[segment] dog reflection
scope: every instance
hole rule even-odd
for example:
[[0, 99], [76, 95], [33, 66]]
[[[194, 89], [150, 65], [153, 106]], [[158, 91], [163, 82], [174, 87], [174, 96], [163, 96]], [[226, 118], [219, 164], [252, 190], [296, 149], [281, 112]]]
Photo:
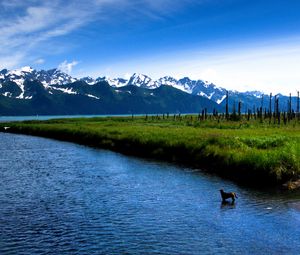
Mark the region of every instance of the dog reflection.
[[221, 204], [220, 208], [223, 209], [227, 209], [225, 208], [231, 209], [235, 208], [235, 201], [231, 201], [231, 202], [225, 200], [221, 202]]

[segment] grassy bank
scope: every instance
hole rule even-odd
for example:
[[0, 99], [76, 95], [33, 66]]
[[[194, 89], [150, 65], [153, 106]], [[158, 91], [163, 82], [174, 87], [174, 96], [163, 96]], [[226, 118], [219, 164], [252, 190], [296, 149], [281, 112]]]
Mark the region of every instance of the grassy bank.
[[197, 120], [196, 116], [186, 116], [178, 118], [159, 117], [145, 117], [73, 119], [66, 119], [43, 121], [30, 121], [18, 123], [0, 123], [0, 129], [4, 130], [4, 126], [10, 126], [6, 131], [47, 137], [75, 142], [101, 148], [106, 148], [128, 154], [177, 162], [215, 172], [220, 175], [251, 184], [273, 185], [282, 183], [292, 179], [297, 179], [300, 175], [300, 126], [296, 120], [285, 125], [281, 126], [255, 120], [242, 120], [235, 122], [225, 120], [221, 122], [213, 119], [202, 121]]

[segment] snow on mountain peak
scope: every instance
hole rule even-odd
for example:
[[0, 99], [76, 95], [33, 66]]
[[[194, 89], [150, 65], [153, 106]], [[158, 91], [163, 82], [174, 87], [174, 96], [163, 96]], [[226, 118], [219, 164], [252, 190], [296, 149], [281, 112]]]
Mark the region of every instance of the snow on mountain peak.
[[[92, 86], [93, 85], [100, 82], [106, 82], [112, 87], [117, 88], [129, 85], [135, 86], [148, 89], [155, 89], [161, 86], [170, 86], [172, 87], [193, 95], [202, 96], [212, 100], [219, 104], [223, 102], [226, 94], [226, 90], [218, 87], [214, 84], [207, 81], [197, 80], [193, 80], [188, 77], [185, 77], [180, 79], [176, 79], [170, 76], [165, 76], [155, 80], [146, 75], [138, 73], [134, 73], [129, 79], [104, 77], [100, 77], [96, 79], [89, 77], [85, 77], [80, 79], [74, 78], [58, 69], [43, 70], [37, 71], [27, 65], [19, 69], [10, 71], [6, 69], [0, 70], [0, 94], [7, 96], [12, 96], [12, 92], [3, 88], [4, 84], [9, 81], [14, 83], [21, 89], [18, 90], [19, 95], [15, 94], [14, 97], [22, 99], [29, 99], [25, 81], [27, 80], [34, 81], [34, 80], [39, 81], [50, 94], [55, 90], [61, 91], [64, 93], [76, 93], [71, 90], [72, 84], [69, 89], [62, 85], [70, 84], [79, 81], [83, 81], [87, 84]], [[249, 91], [243, 93], [246, 95], [253, 96], [260, 99], [263, 95], [260, 91]], [[231, 93], [239, 93], [233, 91]]]
[[[138, 73], [134, 73], [129, 80], [121, 78], [100, 77], [96, 79], [90, 77], [86, 77], [79, 79], [74, 78], [58, 69], [43, 70], [37, 71], [27, 65], [18, 70], [9, 71], [5, 70], [0, 71], [0, 83], [7, 81], [15, 82], [24, 93], [24, 80], [37, 80], [43, 84], [46, 89], [50, 89], [55, 85], [62, 85], [75, 82], [80, 80], [85, 82], [90, 85], [105, 81], [112, 87], [122, 87], [127, 85], [131, 85], [148, 89], [154, 89], [160, 87], [161, 85], [170, 86], [188, 93], [196, 95], [201, 95], [214, 100], [221, 99], [224, 94], [224, 92], [213, 84], [206, 81], [197, 80], [199, 81], [191, 80], [188, 76], [178, 80], [170, 76], [166, 76], [155, 80], [146, 75]], [[212, 94], [216, 89], [220, 92]]]
[[[20, 94], [15, 98], [24, 99], [30, 99], [24, 96], [26, 91], [25, 82], [26, 80], [31, 81], [38, 81], [42, 83], [45, 88], [49, 88], [49, 86], [54, 85], [61, 85], [77, 81], [78, 80], [64, 73], [57, 69], [52, 69], [47, 71], [43, 70], [37, 71], [29, 66], [24, 66], [19, 69], [13, 70], [7, 71], [9, 70], [3, 69], [0, 73], [0, 84], [2, 88], [3, 83], [8, 82], [12, 82], [16, 84], [20, 89]], [[4, 95], [6, 91], [2, 93]]]
[[94, 85], [96, 82], [92, 77], [88, 76], [86, 77], [84, 77], [79, 80], [81, 80], [85, 82], [89, 85]]
[[151, 80], [151, 78], [147, 76], [142, 74], [134, 73], [131, 77], [129, 81], [129, 83], [137, 86], [141, 86], [143, 84], [148, 84]]
[[126, 86], [128, 81], [125, 79], [119, 78], [115, 78], [105, 77], [105, 81], [107, 81], [110, 86], [115, 87], [121, 87]]
[[255, 98], [260, 98], [265, 94], [263, 92], [257, 91], [246, 91], [245, 94], [251, 95], [257, 97]]
[[30, 73], [34, 71], [34, 69], [29, 66], [25, 66], [21, 68], [21, 71], [24, 72]]
[[22, 67], [23, 68], [8, 71], [6, 69], [5, 69], [1, 71], [5, 71], [6, 70], [6, 73], [5, 74], [9, 76], [14, 77], [16, 76], [21, 77], [21, 76], [24, 77], [29, 74], [30, 74], [35, 70], [29, 66], [26, 66]]
[[143, 88], [153, 89], [158, 87], [160, 86], [157, 81], [152, 80], [149, 76], [142, 74], [134, 73], [129, 80], [127, 85], [134, 85]]
[[178, 82], [175, 78], [168, 76], [166, 76], [161, 78], [157, 81], [162, 85], [175, 86]]

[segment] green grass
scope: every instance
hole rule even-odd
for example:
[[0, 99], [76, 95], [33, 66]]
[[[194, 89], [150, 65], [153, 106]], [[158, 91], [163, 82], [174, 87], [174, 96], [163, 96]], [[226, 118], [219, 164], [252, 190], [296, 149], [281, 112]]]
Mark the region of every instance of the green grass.
[[44, 121], [30, 121], [18, 123], [4, 123], [0, 126], [10, 126], [11, 132], [35, 135], [71, 141], [83, 144], [109, 149], [139, 156], [173, 161], [205, 169], [236, 180], [253, 184], [271, 185], [285, 182], [291, 179], [300, 178], [300, 125], [294, 120], [288, 124], [279, 126], [265, 122], [261, 123], [255, 120], [233, 122], [224, 120], [220, 121], [214, 120], [198, 121], [196, 116], [184, 116], [175, 120], [173, 116], [166, 119], [159, 117], [137, 117], [133, 118], [127, 117], [76, 119], [63, 119]]

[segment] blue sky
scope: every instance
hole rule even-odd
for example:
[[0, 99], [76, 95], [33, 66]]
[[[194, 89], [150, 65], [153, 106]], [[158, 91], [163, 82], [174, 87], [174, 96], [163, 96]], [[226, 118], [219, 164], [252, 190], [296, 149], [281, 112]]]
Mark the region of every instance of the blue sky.
[[299, 69], [300, 57], [300, 1], [296, 0], [184, 0], [88, 0], [82, 1], [42, 0], [0, 0], [0, 68], [14, 69], [28, 64], [37, 69], [47, 69], [58, 67], [76, 77], [93, 76], [127, 77], [135, 72], [146, 74], [153, 78], [157, 78], [168, 75], [180, 78], [184, 76], [211, 81], [224, 88], [242, 90], [261, 90], [269, 92], [295, 93], [300, 87], [300, 73]]

